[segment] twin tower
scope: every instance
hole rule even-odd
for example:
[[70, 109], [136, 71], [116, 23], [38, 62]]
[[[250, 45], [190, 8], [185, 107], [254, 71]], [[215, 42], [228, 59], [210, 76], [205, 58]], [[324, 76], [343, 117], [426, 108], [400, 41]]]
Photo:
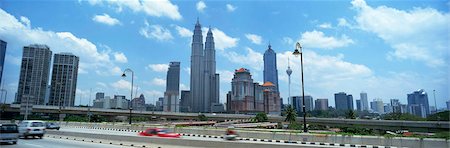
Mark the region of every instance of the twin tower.
[[191, 48], [191, 57], [190, 90], [189, 104], [187, 108], [188, 112], [211, 112], [211, 107], [215, 104], [219, 103], [219, 75], [216, 71], [215, 47], [213, 34], [210, 27], [208, 30], [205, 43], [203, 43], [203, 38], [201, 25], [197, 19], [193, 35], [192, 43]]

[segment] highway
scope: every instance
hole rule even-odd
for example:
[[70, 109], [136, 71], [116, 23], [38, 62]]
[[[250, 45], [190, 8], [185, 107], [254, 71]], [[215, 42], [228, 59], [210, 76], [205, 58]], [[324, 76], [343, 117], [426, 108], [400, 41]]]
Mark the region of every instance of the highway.
[[118, 148], [125, 147], [127, 146], [114, 145], [98, 143], [93, 143], [80, 141], [72, 140], [61, 139], [49, 138], [45, 137], [47, 138], [39, 139], [20, 139], [16, 145], [4, 144], [0, 145], [0, 147], [5, 148], [63, 148], [61, 147], [68, 148]]

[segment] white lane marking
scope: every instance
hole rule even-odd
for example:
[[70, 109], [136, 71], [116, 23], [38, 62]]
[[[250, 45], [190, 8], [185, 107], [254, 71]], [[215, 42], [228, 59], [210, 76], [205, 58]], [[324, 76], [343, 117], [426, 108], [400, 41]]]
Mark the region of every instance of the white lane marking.
[[24, 143], [26, 145], [28, 145], [32, 147], [38, 147], [43, 148], [45, 147], [40, 145], [28, 143], [26, 142], [21, 142]]

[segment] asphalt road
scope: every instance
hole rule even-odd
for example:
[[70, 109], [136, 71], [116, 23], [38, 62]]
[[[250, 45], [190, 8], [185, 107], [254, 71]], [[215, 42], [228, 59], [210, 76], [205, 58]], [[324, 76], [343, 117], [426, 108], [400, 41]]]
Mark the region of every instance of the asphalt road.
[[48, 138], [46, 137], [42, 139], [19, 139], [18, 143], [16, 145], [8, 144], [1, 144], [0, 147], [3, 148], [118, 148], [127, 147], [125, 146], [113, 145], [107, 144], [95, 143], [79, 141], [62, 139]]

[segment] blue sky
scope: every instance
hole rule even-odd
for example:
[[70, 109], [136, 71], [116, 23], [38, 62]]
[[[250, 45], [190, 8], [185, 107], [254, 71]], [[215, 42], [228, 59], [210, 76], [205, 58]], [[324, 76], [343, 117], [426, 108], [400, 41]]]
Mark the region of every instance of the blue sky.
[[300, 95], [300, 59], [291, 55], [298, 40], [304, 48], [305, 94], [318, 98], [328, 98], [330, 106], [334, 106], [334, 93], [343, 91], [352, 94], [357, 100], [361, 91], [368, 92], [369, 101], [378, 98], [382, 99], [385, 103], [394, 98], [406, 104], [406, 94], [419, 89], [425, 89], [429, 94], [430, 104], [434, 105], [432, 90], [436, 90], [437, 105], [444, 108], [446, 101], [450, 99], [449, 50], [449, 26], [450, 22], [449, 1], [365, 1], [361, 0], [347, 1], [168, 1], [139, 1], [135, 0], [121, 1], [102, 1], [98, 0], [80, 1], [23, 1], [1, 0], [0, 5], [0, 39], [8, 42], [6, 56], [3, 87], [8, 90], [8, 102], [12, 102], [14, 93], [17, 89], [22, 47], [33, 43], [48, 44], [54, 53], [63, 52], [71, 52], [80, 57], [80, 66], [75, 104], [87, 104], [91, 87], [93, 96], [99, 90], [110, 96], [116, 94], [129, 95], [130, 78], [120, 78], [122, 71], [128, 67], [135, 71], [135, 83], [139, 94], [144, 94], [147, 102], [152, 102], [164, 93], [167, 66], [170, 61], [181, 61], [181, 89], [189, 89], [190, 45], [195, 22], [198, 17], [205, 33], [208, 27], [212, 27], [216, 45], [217, 70], [221, 75], [220, 95], [221, 103], [225, 102], [226, 92], [230, 90], [231, 80], [234, 70], [242, 67], [250, 69], [254, 80], [262, 84], [262, 55], [270, 42], [277, 55], [280, 91], [283, 98], [288, 97], [287, 57], [291, 59], [290, 64], [293, 69], [291, 91], [292, 95]]

